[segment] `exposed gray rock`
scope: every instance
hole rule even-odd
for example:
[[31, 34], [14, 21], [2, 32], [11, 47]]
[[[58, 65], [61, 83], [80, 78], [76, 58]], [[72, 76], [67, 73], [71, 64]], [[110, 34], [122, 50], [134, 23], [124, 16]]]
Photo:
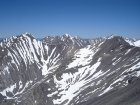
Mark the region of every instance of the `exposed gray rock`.
[[[3, 39], [0, 43], [0, 104], [3, 105], [106, 105], [131, 105], [140, 103], [139, 98], [139, 94], [140, 60], [140, 49], [138, 46], [132, 45], [126, 41], [126, 38], [118, 36], [111, 36], [107, 38], [87, 39], [82, 39], [79, 37], [72, 37], [67, 34], [60, 36], [51, 37], [49, 36], [41, 40], [38, 40], [29, 33], [25, 33], [18, 36], [14, 36], [9, 38]], [[140, 41], [138, 40], [132, 40], [135, 41]], [[130, 91], [127, 93], [125, 92]]]

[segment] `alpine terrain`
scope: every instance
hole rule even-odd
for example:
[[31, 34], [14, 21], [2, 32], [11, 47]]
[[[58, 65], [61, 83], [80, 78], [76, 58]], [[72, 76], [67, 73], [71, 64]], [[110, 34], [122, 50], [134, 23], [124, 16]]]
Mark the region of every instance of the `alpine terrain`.
[[78, 36], [72, 37], [67, 34], [60, 36], [48, 36], [43, 39], [39, 40], [37, 39], [29, 33], [26, 33], [1, 40], [0, 43], [0, 105], [140, 105], [140, 39], [131, 39], [119, 36], [112, 35], [108, 37], [101, 37], [94, 39], [82, 39]]

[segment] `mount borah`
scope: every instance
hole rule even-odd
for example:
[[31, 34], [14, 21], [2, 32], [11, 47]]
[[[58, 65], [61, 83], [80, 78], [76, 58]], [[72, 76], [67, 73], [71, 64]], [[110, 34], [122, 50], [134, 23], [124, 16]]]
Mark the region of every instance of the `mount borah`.
[[131, 39], [119, 36], [102, 37], [94, 39], [82, 39], [78, 36], [72, 37], [70, 35], [66, 34], [62, 36], [49, 36], [43, 39], [38, 40], [29, 33], [25, 33], [20, 35], [4, 39], [0, 43], [0, 105], [139, 105], [140, 103], [140, 43], [140, 39]]

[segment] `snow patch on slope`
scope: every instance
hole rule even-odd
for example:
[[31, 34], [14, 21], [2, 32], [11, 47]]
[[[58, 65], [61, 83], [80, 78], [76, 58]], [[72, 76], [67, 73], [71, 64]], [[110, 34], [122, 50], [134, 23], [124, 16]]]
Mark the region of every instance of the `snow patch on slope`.
[[86, 47], [79, 50], [75, 55], [73, 59], [73, 62], [68, 65], [68, 68], [73, 68], [77, 66], [84, 66], [90, 63], [94, 54], [99, 50], [97, 48], [96, 51], [93, 51], [93, 50], [90, 45]]
[[133, 46], [140, 47], [140, 40], [133, 41], [127, 38], [123, 39], [128, 43]]

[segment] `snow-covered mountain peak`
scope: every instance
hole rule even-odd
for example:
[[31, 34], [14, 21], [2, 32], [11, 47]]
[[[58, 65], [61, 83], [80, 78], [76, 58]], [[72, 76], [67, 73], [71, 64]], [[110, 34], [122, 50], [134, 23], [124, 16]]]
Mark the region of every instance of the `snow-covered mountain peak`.
[[115, 34], [111, 34], [111, 35], [107, 37], [107, 39], [111, 39], [117, 36]]
[[131, 45], [136, 47], [140, 47], [140, 39], [136, 38], [131, 38], [123, 37], [124, 40]]
[[31, 34], [29, 32], [26, 32], [22, 33], [26, 35], [27, 34]]
[[75, 39], [80, 39], [82, 38], [78, 36], [74, 36]]
[[20, 35], [24, 37], [29, 37], [33, 39], [35, 38], [31, 33], [27, 32], [24, 33]]
[[111, 35], [105, 38], [107, 39], [111, 39], [115, 37], [122, 38], [123, 39], [128, 43], [130, 43], [128, 44], [136, 47], [140, 47], [140, 39], [136, 38], [129, 38], [122, 36], [117, 36], [114, 34]]
[[73, 37], [66, 33], [67, 34], [65, 34], [61, 37], [65, 38], [69, 38], [72, 39]]
[[66, 33], [65, 32], [64, 36], [70, 37], [70, 35]]

